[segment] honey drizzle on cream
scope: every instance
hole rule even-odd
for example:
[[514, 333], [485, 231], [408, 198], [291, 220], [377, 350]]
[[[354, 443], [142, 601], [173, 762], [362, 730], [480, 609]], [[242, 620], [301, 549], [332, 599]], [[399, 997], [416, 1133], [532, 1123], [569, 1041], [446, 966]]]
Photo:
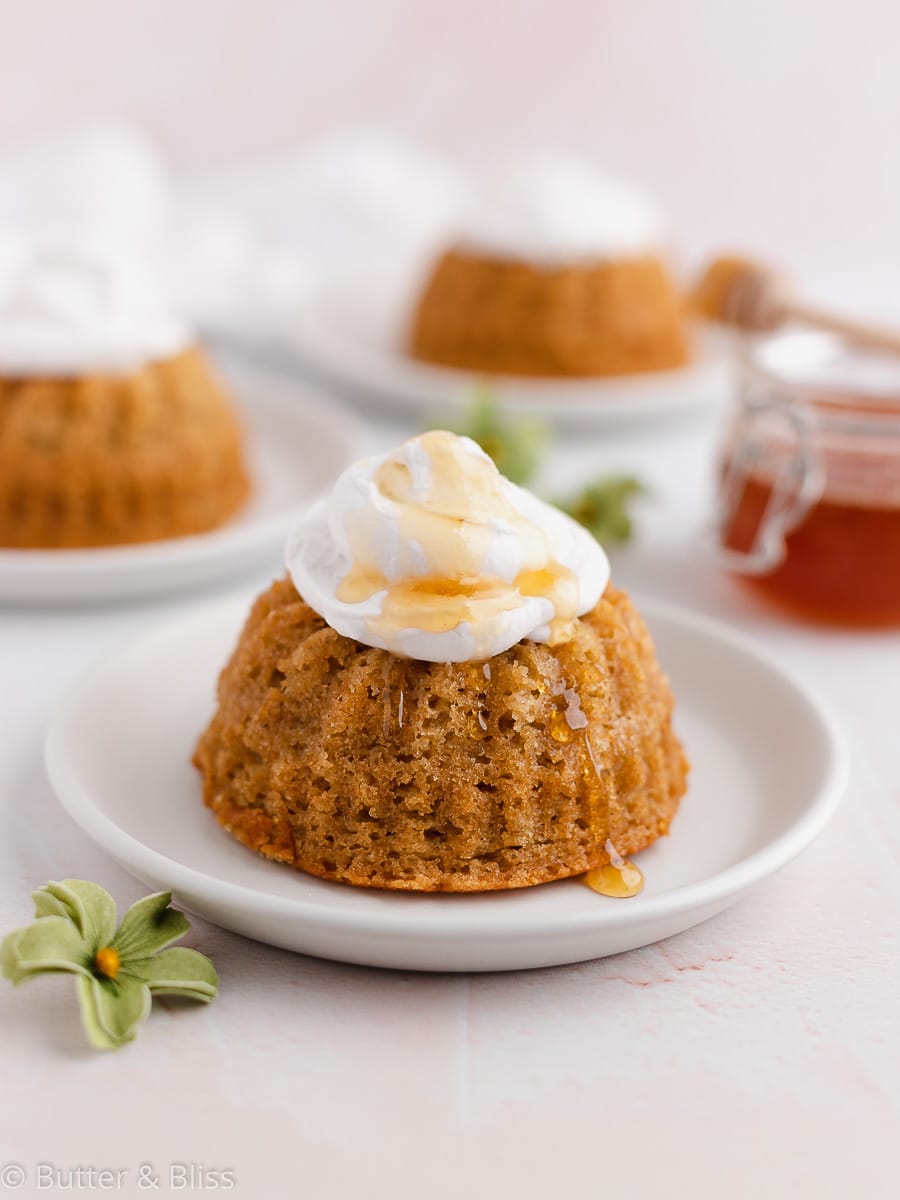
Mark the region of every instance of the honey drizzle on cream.
[[[494, 617], [520, 607], [522, 597], [543, 597], [553, 604], [549, 641], [550, 646], [570, 639], [578, 604], [578, 581], [573, 571], [554, 560], [545, 532], [522, 515], [505, 496], [502, 478], [489, 460], [458, 453], [456, 435], [434, 430], [418, 438], [431, 462], [429, 486], [424, 495], [416, 495], [412, 470], [404, 463], [390, 457], [378, 469], [374, 481], [381, 494], [396, 505], [399, 515], [399, 543], [421, 548], [431, 569], [428, 574], [417, 573], [412, 562], [403, 563], [407, 575], [392, 582], [368, 559], [368, 538], [364, 520], [348, 530], [354, 562], [337, 587], [339, 601], [358, 604], [383, 592], [380, 612], [367, 621], [372, 632], [386, 638], [408, 628], [444, 634], [469, 621], [477, 644], [479, 628], [488, 628]], [[513, 581], [482, 575], [479, 567], [489, 557], [497, 519], [513, 528], [523, 555], [523, 569]]]
[[379, 592], [388, 588], [388, 579], [379, 571], [370, 567], [364, 563], [356, 562], [338, 584], [337, 593], [338, 599], [343, 602], [352, 604], [362, 602]]
[[514, 584], [521, 596], [551, 598], [554, 604], [555, 615], [550, 622], [550, 634], [547, 645], [554, 646], [570, 640], [573, 635], [574, 623], [578, 601], [578, 584], [574, 572], [558, 563], [553, 562], [537, 570], [520, 572]]
[[465, 620], [476, 625], [519, 606], [516, 592], [500, 580], [487, 580], [471, 577], [452, 578], [444, 576], [425, 575], [411, 577], [388, 585], [379, 615], [368, 620], [369, 626], [375, 633], [390, 634], [408, 628], [414, 628], [433, 633], [448, 632]]

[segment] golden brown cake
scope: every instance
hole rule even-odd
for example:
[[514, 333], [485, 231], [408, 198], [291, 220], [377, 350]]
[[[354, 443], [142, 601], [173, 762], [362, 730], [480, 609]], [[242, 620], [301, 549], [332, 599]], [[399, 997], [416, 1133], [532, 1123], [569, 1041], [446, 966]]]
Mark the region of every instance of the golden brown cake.
[[248, 496], [249, 484], [243, 458], [242, 431], [230, 401], [203, 354], [194, 347], [124, 374], [90, 373], [76, 377], [0, 376], [0, 546], [20, 548], [65, 548], [134, 543], [212, 530], [233, 515]]
[[551, 265], [492, 256], [454, 247], [441, 257], [429, 277], [414, 314], [409, 343], [410, 354], [417, 359], [441, 365], [508, 375], [575, 377], [617, 375], [679, 367], [689, 360], [682, 301], [663, 259], [651, 254], [605, 261]]
[[303, 601], [290, 579], [283, 579], [259, 597], [219, 682], [217, 712], [197, 746], [194, 761], [202, 774], [204, 800], [224, 828], [256, 852], [314, 875], [366, 887], [457, 892], [521, 887], [571, 876], [608, 861], [611, 850], [633, 854], [667, 832], [686, 785], [687, 762], [671, 726], [672, 698], [644, 624], [625, 594], [609, 587], [593, 609], [575, 621], [570, 639], [554, 646], [523, 640], [484, 662], [423, 662], [371, 647], [337, 633]]

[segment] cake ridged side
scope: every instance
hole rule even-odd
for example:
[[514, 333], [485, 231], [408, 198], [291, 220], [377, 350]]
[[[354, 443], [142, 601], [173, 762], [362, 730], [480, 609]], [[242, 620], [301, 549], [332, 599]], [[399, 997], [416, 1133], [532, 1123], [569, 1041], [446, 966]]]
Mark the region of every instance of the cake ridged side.
[[526, 376], [604, 376], [678, 367], [688, 360], [683, 304], [664, 263], [655, 257], [543, 269], [526, 263], [488, 259], [454, 250], [446, 253], [436, 265], [420, 299], [412, 325], [409, 351], [418, 359], [448, 366]]
[[[194, 760], [203, 775], [204, 800], [227, 830], [253, 850], [310, 873], [362, 886], [428, 891], [472, 891], [525, 886], [577, 874], [605, 860], [608, 837], [622, 855], [636, 852], [666, 832], [685, 788], [687, 763], [671, 727], [672, 698], [644, 625], [624, 594], [609, 590], [591, 614], [579, 621], [574, 641], [553, 649], [525, 641], [489, 661], [490, 679], [481, 664], [433, 664], [401, 659], [334, 633], [303, 601], [285, 579], [259, 597], [218, 684], [218, 710], [198, 745]], [[564, 715], [575, 693], [588, 728], [571, 728]]]
[[194, 348], [168, 360], [151, 363], [129, 376], [91, 376], [80, 378], [0, 378], [0, 546], [19, 548], [69, 548], [140, 542], [202, 532], [217, 526], [234, 514], [248, 496], [249, 484], [243, 461], [242, 430], [229, 400], [202, 353]]

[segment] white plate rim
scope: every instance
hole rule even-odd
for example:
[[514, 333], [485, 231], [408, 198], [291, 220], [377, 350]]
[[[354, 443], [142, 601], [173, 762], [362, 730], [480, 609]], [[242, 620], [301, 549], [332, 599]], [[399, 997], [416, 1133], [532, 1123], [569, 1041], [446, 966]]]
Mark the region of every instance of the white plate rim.
[[[806, 684], [752, 638], [721, 621], [646, 596], [638, 600], [641, 611], [652, 621], [658, 619], [726, 643], [768, 670], [805, 705], [819, 726], [828, 755], [818, 793], [796, 820], [768, 843], [734, 864], [707, 877], [648, 898], [633, 909], [625, 905], [566, 914], [564, 932], [601, 928], [605, 923], [621, 931], [722, 900], [722, 908], [730, 897], [740, 894], [785, 866], [806, 848], [831, 819], [847, 786], [850, 759], [844, 737], [827, 707]], [[82, 700], [117, 656], [111, 656], [87, 673], [57, 710], [48, 727], [44, 747], [45, 763], [53, 789], [67, 813], [98, 845], [135, 874], [170, 879], [172, 891], [201, 889], [215, 901], [238, 902], [247, 910], [298, 919], [314, 909], [319, 931], [347, 933], [361, 931], [380, 940], [424, 933], [414, 893], [391, 893], [411, 899], [408, 909], [343, 911], [306, 897], [285, 897], [267, 894], [199, 870], [148, 847], [103, 813], [92, 801], [86, 789], [70, 773], [64, 749], [67, 724]], [[507, 913], [494, 920], [481, 913], [478, 922], [478, 940], [502, 936], [507, 942], [548, 934], [548, 919], [540, 913], [511, 927]], [[472, 939], [472, 925], [447, 919], [455, 904], [462, 915], [468, 895], [427, 893], [446, 910], [438, 929], [433, 908], [428, 911], [429, 931], [448, 944], [459, 938]], [[235, 596], [211, 606], [197, 607], [123, 647], [122, 654], [170, 631], [201, 612], [238, 608]]]
[[704, 322], [691, 322], [692, 338], [700, 350], [696, 359], [682, 367], [627, 375], [587, 378], [508, 376], [416, 361], [380, 338], [375, 345], [352, 340], [328, 319], [328, 313], [351, 289], [354, 296], [379, 295], [378, 280], [335, 280], [312, 289], [290, 324], [280, 330], [280, 341], [332, 385], [352, 388], [385, 410], [423, 418], [435, 416], [435, 407], [457, 408], [479, 383], [487, 382], [495, 390], [498, 401], [546, 420], [611, 426], [687, 414], [716, 402], [727, 392], [731, 340]]

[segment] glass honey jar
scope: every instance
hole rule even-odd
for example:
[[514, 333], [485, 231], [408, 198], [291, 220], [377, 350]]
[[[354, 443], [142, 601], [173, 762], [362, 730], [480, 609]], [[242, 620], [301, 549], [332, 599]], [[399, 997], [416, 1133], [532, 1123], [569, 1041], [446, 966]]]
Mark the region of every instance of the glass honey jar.
[[789, 332], [763, 338], [745, 352], [738, 376], [739, 404], [724, 441], [719, 474], [717, 552], [724, 567], [741, 576], [761, 594], [803, 616], [848, 626], [900, 626], [900, 357], [864, 349], [823, 333]]

